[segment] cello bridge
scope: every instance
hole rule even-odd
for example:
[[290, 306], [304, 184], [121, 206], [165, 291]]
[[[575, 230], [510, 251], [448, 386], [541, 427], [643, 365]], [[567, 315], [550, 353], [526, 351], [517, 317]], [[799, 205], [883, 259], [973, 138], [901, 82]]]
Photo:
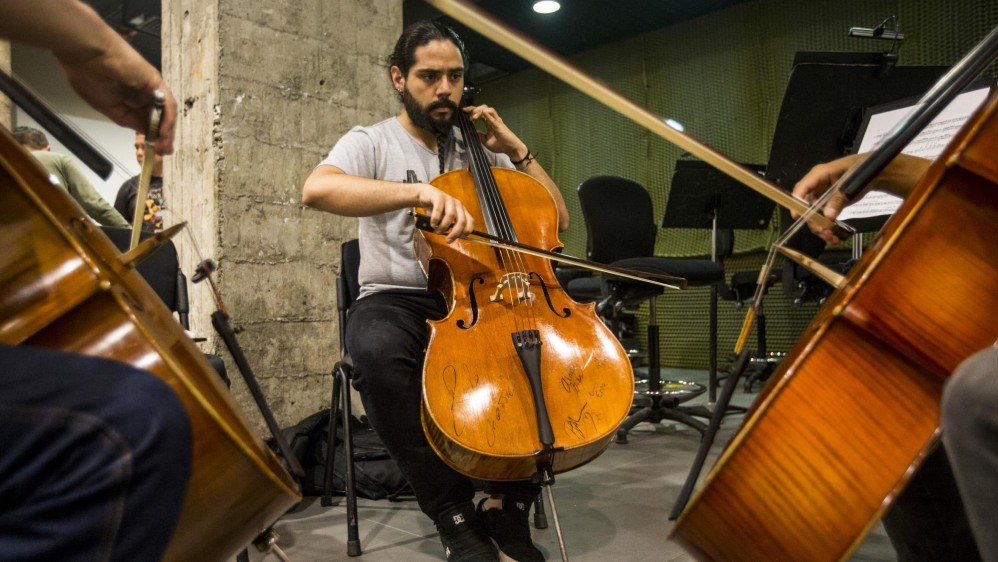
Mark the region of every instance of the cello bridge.
[[532, 300], [533, 296], [529, 289], [530, 285], [529, 274], [521, 272], [516, 272], [503, 275], [495, 290], [494, 294], [490, 296], [490, 302], [505, 302], [507, 298], [507, 290], [511, 296], [510, 303], [511, 304]]

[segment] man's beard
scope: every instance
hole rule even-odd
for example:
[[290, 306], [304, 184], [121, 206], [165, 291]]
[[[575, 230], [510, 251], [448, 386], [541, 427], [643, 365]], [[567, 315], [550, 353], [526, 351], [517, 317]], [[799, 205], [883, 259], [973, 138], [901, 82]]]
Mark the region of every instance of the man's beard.
[[[431, 103], [425, 108], [421, 107], [411, 94], [406, 86], [401, 93], [401, 101], [410, 119], [416, 126], [431, 132], [435, 135], [447, 137], [451, 134], [452, 128], [457, 115], [458, 107], [451, 99], [439, 99]], [[448, 117], [436, 118], [431, 115], [434, 110], [448, 107], [451, 111]]]

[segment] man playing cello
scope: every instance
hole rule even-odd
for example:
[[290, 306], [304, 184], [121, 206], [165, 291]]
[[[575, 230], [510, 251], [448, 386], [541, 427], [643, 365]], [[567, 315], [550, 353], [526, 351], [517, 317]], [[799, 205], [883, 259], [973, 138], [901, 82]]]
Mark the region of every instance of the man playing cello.
[[[543, 560], [543, 555], [531, 542], [527, 513], [537, 490], [530, 482], [486, 483], [487, 497], [475, 509], [473, 483], [439, 459], [427, 441], [420, 425], [421, 371], [428, 338], [426, 320], [442, 318], [448, 311], [442, 296], [427, 291], [427, 280], [413, 252], [414, 221], [406, 210], [419, 206], [431, 211], [431, 225], [451, 242], [474, 229], [474, 220], [459, 200], [427, 183], [441, 172], [468, 166], [464, 142], [454, 124], [463, 90], [467, 63], [462, 41], [452, 29], [435, 22], [420, 22], [405, 29], [389, 59], [391, 80], [404, 109], [396, 116], [372, 126], [354, 128], [343, 137], [304, 183], [303, 204], [340, 215], [360, 217], [360, 298], [352, 308], [346, 336], [356, 375], [354, 380], [372, 424], [415, 491], [420, 509], [436, 523], [449, 561], [498, 560], [493, 539], [504, 554], [520, 562]], [[507, 128], [493, 108], [482, 105], [463, 109], [471, 119], [484, 121], [488, 132], [480, 135], [492, 167], [513, 168], [536, 178], [550, 193], [557, 205], [560, 231], [568, 228], [568, 212], [560, 192], [525, 144]], [[405, 183], [409, 169], [415, 172], [420, 183]]]

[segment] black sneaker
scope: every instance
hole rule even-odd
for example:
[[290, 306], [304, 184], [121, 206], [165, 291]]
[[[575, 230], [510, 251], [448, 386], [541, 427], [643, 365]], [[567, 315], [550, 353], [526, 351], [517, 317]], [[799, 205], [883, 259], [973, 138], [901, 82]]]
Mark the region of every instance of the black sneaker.
[[436, 526], [445, 551], [447, 562], [499, 562], [499, 554], [476, 515], [474, 505], [470, 502], [466, 505], [440, 513]]
[[483, 505], [487, 498], [482, 500], [478, 505], [478, 515], [490, 537], [495, 541], [502, 554], [516, 562], [541, 562], [545, 560], [543, 553], [534, 545], [531, 539], [528, 517], [531, 502], [508, 497], [504, 497], [502, 501], [502, 509], [493, 509], [483, 510]]

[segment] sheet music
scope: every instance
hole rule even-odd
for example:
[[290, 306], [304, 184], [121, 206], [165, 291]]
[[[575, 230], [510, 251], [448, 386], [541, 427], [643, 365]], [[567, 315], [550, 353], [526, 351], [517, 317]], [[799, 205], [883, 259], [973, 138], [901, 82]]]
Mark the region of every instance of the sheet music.
[[[991, 88], [984, 87], [959, 94], [902, 152], [934, 161], [939, 156], [964, 123], [985, 100]], [[842, 220], [888, 215], [892, 214], [900, 205], [902, 199], [887, 193], [875, 190], [870, 192], [858, 202], [846, 208], [838, 218]], [[916, 107], [909, 106], [872, 115], [860, 144], [859, 153], [865, 153], [873, 150], [894, 127]]]

